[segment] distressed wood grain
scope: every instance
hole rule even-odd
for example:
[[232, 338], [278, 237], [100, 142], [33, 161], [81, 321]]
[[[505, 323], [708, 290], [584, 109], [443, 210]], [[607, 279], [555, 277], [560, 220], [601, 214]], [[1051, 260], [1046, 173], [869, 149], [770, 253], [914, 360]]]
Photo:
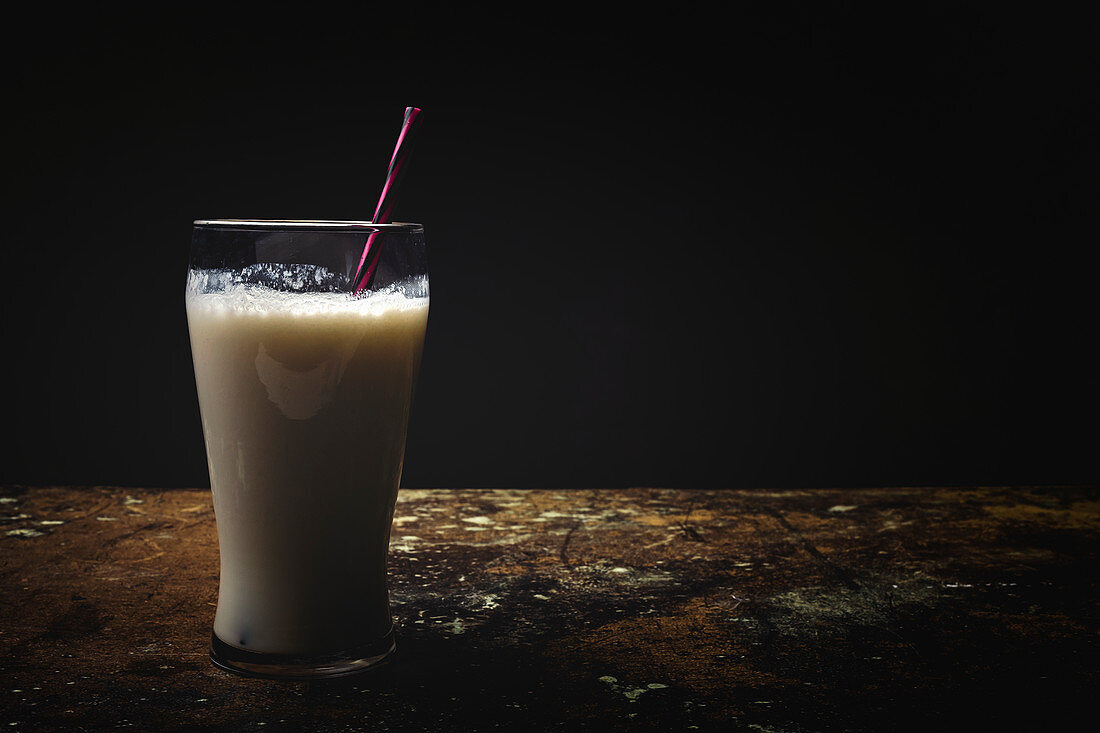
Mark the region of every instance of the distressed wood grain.
[[215, 669], [208, 660], [207, 647], [217, 593], [217, 541], [209, 491], [0, 486], [0, 724], [11, 730], [417, 730], [842, 730], [955, 729], [1026, 723], [1054, 727], [1087, 710], [1100, 680], [1100, 491], [1095, 488], [936, 488], [791, 491], [686, 491], [651, 489], [573, 491], [483, 490], [402, 491], [391, 537], [390, 578], [399, 652], [384, 669], [339, 681], [304, 683], [246, 680]]

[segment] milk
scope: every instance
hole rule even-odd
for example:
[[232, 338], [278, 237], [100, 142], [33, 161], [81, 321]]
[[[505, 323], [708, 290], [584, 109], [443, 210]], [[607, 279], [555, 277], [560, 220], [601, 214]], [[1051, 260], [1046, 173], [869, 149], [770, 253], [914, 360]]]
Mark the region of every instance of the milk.
[[344, 293], [293, 294], [255, 285], [230, 284], [221, 292], [203, 292], [193, 271], [185, 301], [215, 509], [220, 553], [220, 584], [214, 631], [219, 640], [246, 651], [300, 655], [334, 653], [377, 641], [391, 630], [386, 578], [388, 537], [401, 474], [412, 391], [419, 366], [428, 313], [428, 297], [408, 297], [397, 291], [354, 300]]

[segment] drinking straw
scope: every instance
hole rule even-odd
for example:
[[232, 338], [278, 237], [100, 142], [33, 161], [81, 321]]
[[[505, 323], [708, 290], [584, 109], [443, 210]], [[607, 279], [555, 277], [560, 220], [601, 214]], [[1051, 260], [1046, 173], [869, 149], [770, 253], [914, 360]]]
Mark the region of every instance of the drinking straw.
[[[403, 124], [392, 155], [385, 182], [372, 219], [373, 224], [388, 223], [396, 200], [397, 189], [410, 152], [412, 139], [417, 126], [421, 109], [413, 107], [406, 107]], [[354, 295], [358, 295], [364, 289], [370, 287], [379, 261], [382, 245], [380, 232], [376, 231], [369, 235], [356, 271]]]

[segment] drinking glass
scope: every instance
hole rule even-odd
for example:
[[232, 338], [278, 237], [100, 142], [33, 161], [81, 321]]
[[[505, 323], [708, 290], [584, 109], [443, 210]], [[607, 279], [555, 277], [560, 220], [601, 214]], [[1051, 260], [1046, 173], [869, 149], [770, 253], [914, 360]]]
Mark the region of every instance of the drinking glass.
[[[428, 311], [427, 255], [422, 225], [345, 221], [261, 220], [199, 220], [194, 223], [185, 301], [219, 542], [220, 577], [210, 656], [217, 667], [251, 676], [308, 679], [350, 674], [384, 663], [396, 649], [385, 574], [389, 535], [403, 464], [407, 424], [422, 351]], [[359, 272], [370, 270], [370, 286], [355, 294]]]

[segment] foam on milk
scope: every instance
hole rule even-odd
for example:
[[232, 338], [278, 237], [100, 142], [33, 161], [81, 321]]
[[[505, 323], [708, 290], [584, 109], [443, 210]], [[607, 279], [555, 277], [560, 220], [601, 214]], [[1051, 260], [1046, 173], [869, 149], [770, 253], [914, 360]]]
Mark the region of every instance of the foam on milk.
[[[186, 299], [188, 308], [199, 308], [228, 315], [251, 313], [266, 315], [274, 313], [308, 316], [312, 315], [325, 316], [347, 313], [378, 316], [391, 309], [404, 309], [425, 307], [427, 298], [427, 279], [423, 276], [402, 281], [379, 291], [369, 292], [357, 298], [341, 291], [321, 292], [303, 292], [296, 289], [281, 290], [241, 281], [240, 274], [234, 271], [206, 270], [192, 270], [188, 276]], [[300, 280], [289, 280], [291, 285], [301, 285]]]

